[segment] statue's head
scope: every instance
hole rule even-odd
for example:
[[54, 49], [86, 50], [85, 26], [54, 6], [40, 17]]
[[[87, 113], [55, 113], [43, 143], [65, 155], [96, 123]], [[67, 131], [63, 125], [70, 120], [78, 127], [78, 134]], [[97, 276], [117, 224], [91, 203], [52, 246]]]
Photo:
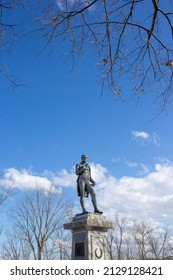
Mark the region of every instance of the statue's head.
[[88, 157], [87, 156], [86, 154], [82, 154], [81, 157], [82, 161], [86, 161]]

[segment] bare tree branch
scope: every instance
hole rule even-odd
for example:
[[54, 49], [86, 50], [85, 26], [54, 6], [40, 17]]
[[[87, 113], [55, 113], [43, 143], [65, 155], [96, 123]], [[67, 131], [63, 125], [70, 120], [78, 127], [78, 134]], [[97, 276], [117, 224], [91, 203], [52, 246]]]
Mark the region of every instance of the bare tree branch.
[[[101, 75], [100, 79], [102, 87], [102, 94], [107, 87], [118, 97], [123, 96], [123, 93], [133, 90], [136, 95], [136, 88], [138, 88], [138, 92], [144, 93], [149, 89], [158, 94], [153, 94], [153, 99], [157, 96], [162, 107], [166, 106], [172, 91], [172, 84], [171, 84], [173, 68], [173, 49], [170, 37], [172, 38], [173, 30], [171, 3], [170, 4], [170, 10], [162, 7], [160, 2], [156, 0], [145, 1], [141, 0], [127, 0], [122, 3], [122, 1], [105, 0], [99, 1], [74, 1], [66, 0], [62, 2], [58, 1], [47, 9], [41, 9], [42, 15], [38, 21], [46, 40], [45, 47], [49, 47], [53, 41], [64, 42], [67, 40], [67, 46], [71, 41], [71, 54], [74, 62], [76, 57], [79, 57], [83, 51], [91, 46], [96, 55], [95, 63], [97, 64]], [[124, 77], [129, 83], [124, 88]], [[163, 36], [166, 28], [168, 37]]]

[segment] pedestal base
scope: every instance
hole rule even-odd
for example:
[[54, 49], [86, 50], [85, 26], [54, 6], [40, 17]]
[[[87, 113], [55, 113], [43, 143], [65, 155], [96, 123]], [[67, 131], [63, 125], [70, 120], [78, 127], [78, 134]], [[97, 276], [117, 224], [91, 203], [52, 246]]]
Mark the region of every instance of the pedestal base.
[[88, 214], [76, 215], [71, 223], [64, 224], [64, 229], [71, 230], [72, 234], [72, 260], [106, 260], [110, 259], [110, 256], [107, 243], [107, 238], [106, 234], [109, 229], [114, 227], [113, 222], [106, 220], [106, 217], [99, 214], [87, 213]]

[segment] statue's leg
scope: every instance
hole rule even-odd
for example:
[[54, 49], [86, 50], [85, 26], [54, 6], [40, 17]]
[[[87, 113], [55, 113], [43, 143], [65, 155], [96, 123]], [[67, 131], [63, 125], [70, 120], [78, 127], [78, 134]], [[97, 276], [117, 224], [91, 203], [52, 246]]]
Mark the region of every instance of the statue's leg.
[[80, 202], [83, 212], [83, 213], [87, 213], [86, 209], [85, 208], [84, 192], [85, 188], [85, 183], [84, 182], [80, 182], [79, 186], [80, 190]]
[[97, 204], [96, 195], [94, 190], [92, 186], [90, 184], [86, 187], [88, 187], [88, 190], [91, 196], [92, 203], [94, 208], [94, 212], [97, 213], [101, 214], [104, 212], [102, 212], [98, 209]]
[[84, 197], [82, 195], [80, 198], [80, 202], [83, 212], [83, 213], [87, 213], [86, 208], [85, 210], [85, 206]]

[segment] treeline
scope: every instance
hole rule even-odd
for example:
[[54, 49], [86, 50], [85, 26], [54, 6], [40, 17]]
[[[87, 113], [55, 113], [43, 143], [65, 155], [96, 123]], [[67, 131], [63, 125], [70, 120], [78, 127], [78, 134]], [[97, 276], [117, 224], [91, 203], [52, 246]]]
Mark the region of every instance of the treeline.
[[152, 222], [144, 221], [139, 221], [131, 219], [124, 217], [119, 217], [117, 213], [115, 220], [115, 228], [109, 231], [109, 235], [108, 239], [109, 243], [109, 251], [112, 259], [125, 260], [131, 260], [138, 259], [136, 260], [158, 259], [173, 259], [173, 236], [171, 231], [167, 228], [164, 229], [156, 226], [152, 225]]

